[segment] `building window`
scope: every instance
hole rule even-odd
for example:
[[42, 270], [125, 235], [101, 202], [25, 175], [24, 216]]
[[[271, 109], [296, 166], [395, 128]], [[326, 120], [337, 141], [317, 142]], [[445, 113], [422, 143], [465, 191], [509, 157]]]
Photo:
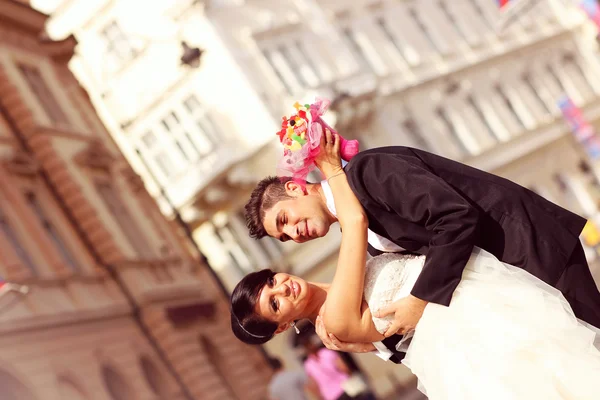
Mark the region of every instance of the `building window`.
[[384, 17], [380, 17], [375, 21], [388, 41], [391, 42], [399, 55], [407, 64], [414, 66], [419, 63], [419, 58], [416, 52], [404, 42], [401, 42], [391, 30], [387, 22]]
[[98, 182], [96, 186], [97, 191], [114, 219], [117, 223], [133, 248], [138, 255], [143, 258], [148, 258], [153, 255], [151, 249], [139, 227], [113, 186], [113, 185], [107, 182]]
[[566, 73], [570, 80], [574, 83], [581, 95], [582, 99], [588, 99], [594, 95], [594, 89], [588, 80], [586, 75], [583, 69], [577, 59], [574, 56], [568, 55], [564, 57], [564, 69]]
[[214, 231], [216, 236], [228, 254], [233, 264], [243, 275], [257, 270], [257, 268], [270, 268], [274, 270], [287, 270], [289, 265], [285, 264], [284, 253], [284, 244], [270, 237], [263, 238], [259, 240], [248, 240], [244, 224], [244, 218], [241, 212], [233, 214], [227, 222], [221, 226], [214, 226]]
[[12, 246], [21, 262], [34, 273], [36, 272], [36, 268], [34, 263], [29, 255], [23, 246], [21, 241], [17, 233], [12, 226], [10, 222], [6, 216], [0, 208], [0, 230], [8, 241]]
[[492, 139], [497, 139], [497, 136], [488, 119], [488, 117], [483, 111], [480, 106], [473, 97], [472, 95], [468, 95], [466, 100], [469, 105], [475, 112], [477, 116], [486, 128], [488, 134]]
[[530, 75], [528, 74], [523, 77], [523, 80], [530, 92], [534, 97], [538, 103], [542, 108], [545, 114], [551, 114], [552, 112], [541, 96], [532, 79]]
[[159, 370], [155, 363], [146, 356], [142, 356], [140, 359], [140, 364], [142, 371], [147, 383], [154, 393], [162, 399], [168, 399], [168, 385], [165, 380], [164, 376]]
[[217, 125], [214, 121], [212, 117], [208, 112], [205, 107], [203, 107], [198, 99], [195, 95], [191, 95], [185, 100], [183, 104], [186, 111], [191, 117], [200, 133], [196, 136], [201, 153], [206, 154], [213, 150], [224, 138]]
[[134, 59], [139, 54], [127, 36], [116, 21], [112, 21], [104, 27], [100, 33], [106, 44], [106, 50], [109, 66], [114, 70], [119, 69], [128, 62]]
[[154, 147], [157, 143], [157, 139], [155, 135], [151, 132], [146, 132], [141, 138], [142, 142], [146, 148], [150, 149]]
[[225, 227], [220, 227], [214, 226], [214, 233], [228, 255], [230, 260], [237, 270], [243, 275], [254, 272], [254, 266], [253, 266], [249, 256], [242, 247], [235, 239], [230, 230]]
[[194, 94], [184, 99], [180, 106], [170, 111], [160, 120], [159, 127], [153, 130], [143, 133], [139, 139], [139, 146], [140, 152], [149, 165], [155, 167], [163, 178], [172, 177], [191, 164], [196, 164], [212, 154], [215, 149], [228, 138], [220, 130], [210, 114]]
[[[214, 370], [222, 385], [219, 385], [221, 389], [227, 392], [225, 397], [233, 399], [238, 399], [229, 380], [231, 379], [231, 372], [226, 363], [227, 358], [219, 350], [220, 347], [215, 344], [211, 339], [204, 335], [199, 335], [199, 345], [202, 351], [206, 356], [209, 365], [213, 366]], [[226, 394], [224, 393], [220, 395]]]
[[[282, 265], [285, 261], [284, 257], [286, 252], [285, 248], [286, 245], [280, 241], [268, 236], [258, 240], [251, 241], [251, 243], [256, 244], [261, 254], [267, 258], [267, 265], [274, 270], [288, 269], [288, 265]], [[239, 227], [243, 229], [242, 235], [248, 236], [244, 225], [245, 217], [243, 211], [240, 210], [234, 214], [228, 224], [233, 229], [234, 221], [238, 229], [235, 230], [235, 234], [239, 242], [241, 242], [240, 231]], [[321, 181], [318, 178], [316, 182]]]
[[526, 126], [522, 118], [517, 111], [511, 99], [507, 95], [501, 86], [496, 86], [495, 89], [496, 92], [500, 97], [509, 111], [510, 111], [514, 119], [519, 125], [522, 129], [526, 129]]
[[468, 38], [462, 27], [458, 22], [453, 14], [449, 10], [446, 4], [446, 0], [441, 0], [443, 1], [439, 1], [438, 5], [441, 10], [446, 18], [451, 24], [456, 32], [463, 40], [468, 41]]
[[568, 92], [564, 86], [560, 78], [554, 69], [551, 65], [546, 65], [546, 69], [548, 73], [552, 78], [556, 86], [559, 90], [561, 95], [562, 94], [568, 95]]
[[183, 127], [176, 113], [172, 111], [166, 117], [161, 120], [161, 124], [165, 131], [169, 133], [180, 154], [185, 160], [189, 161], [198, 159], [200, 153], [190, 138], [189, 132]]
[[299, 42], [294, 42], [279, 47], [278, 50], [290, 67], [290, 69], [294, 74], [297, 81], [300, 82], [301, 86], [305, 88], [317, 86], [320, 80], [316, 69], [308, 62], [310, 59]]
[[50, 220], [35, 194], [30, 192], [25, 195], [29, 205], [39, 220], [50, 239], [57, 249], [68, 266], [74, 271], [78, 269], [78, 264], [74, 256], [54, 225]]
[[163, 151], [161, 151], [153, 157], [156, 163], [164, 177], [170, 177], [174, 171], [175, 167], [171, 161], [170, 157]]
[[430, 150], [428, 143], [424, 140], [423, 134], [421, 130], [416, 123], [413, 118], [409, 118], [402, 122], [402, 126], [404, 130], [411, 140], [415, 145], [415, 147], [425, 150]]
[[282, 56], [289, 67], [290, 65], [290, 71], [293, 73], [296, 80], [303, 87], [309, 87], [310, 85], [307, 80], [305, 74], [301, 73], [300, 69], [298, 67], [294, 59], [288, 46], [280, 46], [277, 50]]
[[454, 141], [458, 144], [460, 148], [463, 153], [471, 153], [462, 137], [463, 135], [460, 134], [454, 122], [447, 113], [446, 110], [440, 107], [436, 111], [436, 113], [448, 132], [453, 136]]
[[65, 114], [60, 107], [58, 102], [41, 74], [40, 70], [38, 68], [28, 65], [20, 64], [19, 68], [27, 83], [31, 91], [34, 93], [49, 119], [56, 124], [68, 124], [69, 122]]
[[304, 89], [318, 86], [324, 80], [314, 62], [314, 56], [309, 55], [302, 41], [298, 40], [293, 40], [272, 48], [262, 50], [265, 59], [269, 62], [270, 66], [286, 89], [289, 94], [293, 94]]
[[417, 12], [414, 8], [410, 8], [409, 13], [412, 18], [417, 26], [425, 37], [429, 43], [432, 49], [440, 53], [442, 52], [439, 45], [433, 37], [430, 31]]
[[107, 390], [110, 395], [112, 400], [129, 400], [135, 397], [133, 392], [126, 379], [122, 375], [118, 373], [112, 368], [107, 366], [102, 366], [102, 377]]
[[584, 208], [582, 206], [582, 202], [577, 193], [576, 186], [569, 176], [562, 173], [554, 173], [553, 178], [555, 185], [558, 189], [560, 197], [559, 202], [566, 208], [572, 211], [581, 215], [585, 214]]
[[280, 82], [284, 87], [288, 95], [291, 95], [300, 90], [300, 85], [289, 66], [286, 64], [285, 60], [279, 52], [268, 50], [262, 50], [263, 54], [273, 71], [277, 76]]
[[140, 151], [140, 154], [146, 159], [151, 160], [158, 168], [164, 178], [168, 178], [174, 174], [176, 170], [172, 161], [165, 149], [159, 144], [158, 139], [152, 131], [150, 131], [143, 134], [140, 139], [144, 149], [144, 151]]
[[376, 68], [372, 60], [370, 60], [365, 51], [359, 42], [355, 32], [349, 28], [345, 28], [343, 31], [343, 35], [351, 49], [362, 70], [367, 69], [372, 72], [376, 72]]
[[316, 86], [325, 80], [319, 69], [315, 63], [315, 54], [309, 55], [306, 49], [306, 45], [302, 41], [297, 41], [295, 49], [296, 58], [301, 65], [300, 72], [306, 76], [308, 81], [314, 86]]
[[488, 27], [495, 27], [495, 21], [491, 23], [488, 19], [487, 15], [483, 10], [479, 2], [479, 0], [469, 0], [473, 8], [479, 16], [481, 20], [485, 22]]

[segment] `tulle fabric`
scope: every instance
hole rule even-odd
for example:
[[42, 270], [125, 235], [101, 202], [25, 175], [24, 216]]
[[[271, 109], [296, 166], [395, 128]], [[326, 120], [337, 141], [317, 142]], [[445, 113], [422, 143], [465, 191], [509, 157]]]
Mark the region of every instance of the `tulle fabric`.
[[600, 337], [600, 330], [577, 320], [567, 302], [559, 291], [521, 269], [500, 262], [493, 255], [476, 248], [467, 265], [449, 307], [429, 303], [417, 327], [403, 362], [419, 378], [419, 388], [432, 400], [600, 400], [600, 351], [593, 345]]
[[293, 152], [285, 152], [277, 164], [276, 171], [277, 175], [281, 178], [291, 178], [303, 184], [306, 180], [308, 174], [314, 170], [316, 166], [314, 161], [319, 152], [319, 147], [321, 138], [324, 133], [324, 129], [328, 129], [333, 133], [338, 133], [322, 119], [330, 104], [329, 100], [318, 98], [309, 108], [310, 114], [306, 136], [306, 142], [301, 149]]

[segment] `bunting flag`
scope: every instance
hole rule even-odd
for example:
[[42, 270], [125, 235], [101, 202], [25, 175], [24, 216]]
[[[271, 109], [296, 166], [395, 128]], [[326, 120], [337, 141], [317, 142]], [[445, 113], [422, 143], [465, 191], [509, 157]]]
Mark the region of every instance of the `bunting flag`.
[[600, 159], [600, 138], [596, 133], [594, 128], [585, 118], [581, 110], [572, 100], [569, 96], [565, 95], [558, 100], [557, 104], [562, 113], [564, 119], [578, 142], [584, 147], [591, 159]]
[[10, 284], [5, 281], [0, 277], [0, 296], [4, 295], [7, 292], [11, 290], [10, 288]]
[[506, 6], [506, 5], [510, 3], [510, 0], [497, 0], [498, 5], [501, 9]]
[[581, 0], [579, 3], [580, 8], [585, 12], [588, 17], [598, 28], [600, 31], [600, 5], [597, 0]]
[[25, 285], [20, 285], [12, 283], [6, 282], [1, 276], [0, 279], [0, 297], [11, 291], [18, 292], [23, 294], [27, 294], [29, 291], [29, 287]]

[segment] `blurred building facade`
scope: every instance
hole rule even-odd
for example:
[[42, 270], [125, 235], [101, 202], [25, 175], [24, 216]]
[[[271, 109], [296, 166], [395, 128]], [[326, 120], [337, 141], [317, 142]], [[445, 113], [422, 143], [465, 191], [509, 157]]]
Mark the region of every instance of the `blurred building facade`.
[[[359, 139], [363, 148], [391, 145], [415, 146], [505, 176], [592, 220], [598, 219], [597, 165], [590, 162], [565, 125], [555, 103], [566, 92], [593, 123], [600, 115], [600, 67], [594, 29], [579, 9], [562, 0], [540, 0], [499, 32], [500, 13], [494, 0], [421, 1], [417, 0], [215, 0], [148, 3], [140, 0], [38, 0], [33, 3], [54, 14], [47, 28], [51, 36], [60, 39], [74, 33], [80, 44], [70, 67], [88, 90], [103, 120], [166, 214], [174, 214], [171, 204], [194, 230], [197, 241], [229, 289], [246, 273], [268, 267], [327, 282], [333, 277], [339, 240], [336, 228], [325, 238], [301, 245], [248, 238], [241, 210], [256, 180], [273, 173], [279, 149], [275, 134], [282, 115], [291, 113], [294, 101], [309, 102], [317, 95], [334, 99], [330, 119], [346, 137]], [[405, 370], [367, 355], [355, 357], [381, 396], [411, 377]], [[183, 51], [182, 43], [204, 50], [197, 68], [178, 65]], [[291, 360], [290, 338], [284, 334], [267, 347]], [[596, 253], [588, 249], [592, 262]]]
[[0, 297], [0, 399], [14, 400], [255, 399], [264, 399], [270, 372], [260, 352], [236, 342], [229, 328], [227, 300], [201, 258], [190, 251], [176, 228], [164, 216], [99, 119], [88, 96], [67, 67], [77, 45], [72, 35], [60, 41], [50, 41], [45, 34], [46, 16], [22, 1], [0, 0], [0, 222], [0, 278], [31, 287], [27, 296], [9, 292]]

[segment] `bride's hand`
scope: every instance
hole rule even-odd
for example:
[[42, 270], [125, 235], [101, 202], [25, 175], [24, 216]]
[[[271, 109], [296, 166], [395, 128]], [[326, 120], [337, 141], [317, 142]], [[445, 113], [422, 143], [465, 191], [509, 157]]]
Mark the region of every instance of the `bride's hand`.
[[321, 138], [319, 153], [315, 159], [315, 164], [324, 175], [326, 179], [330, 178], [335, 175], [343, 172], [340, 153], [340, 141], [338, 135], [326, 128]]
[[325, 346], [327, 348], [331, 350], [352, 353], [364, 353], [374, 351], [376, 350], [372, 343], [360, 343], [342, 342], [334, 335], [327, 332], [321, 316], [318, 316], [315, 323], [315, 331]]

